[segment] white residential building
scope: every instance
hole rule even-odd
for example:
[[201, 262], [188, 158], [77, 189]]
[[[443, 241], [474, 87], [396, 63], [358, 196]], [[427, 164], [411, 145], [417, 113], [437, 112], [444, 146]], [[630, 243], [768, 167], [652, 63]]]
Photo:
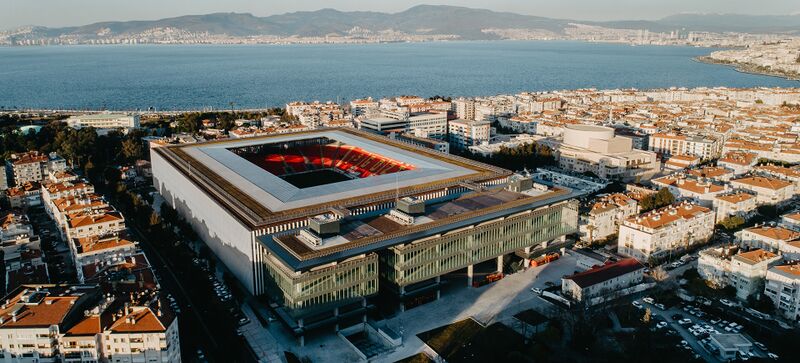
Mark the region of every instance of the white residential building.
[[420, 113], [411, 113], [408, 118], [408, 131], [416, 136], [438, 139], [446, 139], [448, 134], [447, 112], [420, 112]]
[[769, 269], [765, 276], [766, 281], [764, 294], [771, 299], [782, 316], [793, 321], [800, 319], [800, 265], [796, 264], [788, 265], [776, 266]]
[[731, 258], [730, 279], [730, 285], [736, 288], [737, 294], [737, 298], [741, 300], [747, 300], [750, 295], [759, 296], [764, 287], [764, 278], [768, 269], [783, 260], [780, 256], [774, 253], [760, 249], [751, 251], [739, 253]]
[[6, 168], [14, 185], [19, 186], [29, 182], [34, 182], [38, 183], [44, 181], [52, 174], [66, 171], [67, 167], [65, 159], [57, 155], [56, 153], [44, 154], [37, 151], [28, 151], [30, 152], [12, 154], [6, 162]]
[[88, 127], [92, 127], [98, 129], [116, 129], [120, 128], [125, 129], [132, 129], [140, 127], [140, 119], [139, 115], [118, 114], [108, 113], [100, 113], [98, 114], [92, 114], [73, 116], [67, 119], [66, 122], [68, 126], [78, 129]]
[[701, 136], [691, 136], [662, 133], [656, 133], [650, 136], [649, 143], [649, 150], [656, 152], [664, 156], [681, 155], [688, 155], [700, 157], [703, 161], [719, 157], [722, 147], [720, 140]]
[[592, 305], [592, 300], [598, 298], [612, 298], [623, 290], [638, 284], [642, 282], [643, 278], [644, 265], [635, 259], [629, 258], [599, 266], [590, 269], [573, 275], [562, 278], [562, 294], [569, 297], [575, 301], [584, 302], [588, 305]]
[[742, 246], [753, 248], [758, 248], [777, 253], [783, 250], [786, 243], [800, 240], [800, 232], [796, 231], [780, 226], [761, 225], [744, 229], [736, 233], [737, 238]]
[[621, 254], [637, 258], [642, 262], [652, 258], [658, 259], [667, 257], [672, 253], [684, 250], [705, 242], [712, 236], [714, 224], [714, 213], [711, 209], [687, 202], [681, 202], [660, 209], [633, 216], [625, 220], [620, 228], [618, 251]]
[[470, 146], [478, 145], [489, 142], [491, 135], [491, 122], [485, 121], [463, 120], [460, 119], [448, 121], [448, 140], [451, 146], [462, 150], [466, 149]]
[[581, 239], [591, 241], [602, 239], [614, 234], [618, 233], [620, 223], [629, 217], [637, 213], [638, 205], [637, 201], [621, 193], [614, 193], [600, 198], [593, 204], [591, 209], [586, 217], [582, 218], [582, 222], [580, 226], [581, 235]]
[[682, 173], [678, 173], [672, 175], [654, 179], [651, 182], [655, 185], [662, 188], [667, 188], [677, 199], [681, 198], [685, 199], [689, 199], [696, 203], [705, 207], [711, 207], [716, 196], [726, 191], [724, 185], [715, 184], [707, 179], [701, 179], [687, 178], [686, 174]]
[[459, 98], [452, 101], [451, 109], [455, 114], [458, 119], [469, 120], [475, 120], [475, 100], [463, 98]]
[[753, 166], [758, 162], [758, 154], [740, 151], [732, 151], [727, 153], [717, 160], [717, 166], [723, 167], [732, 170], [735, 175], [740, 175], [745, 174], [751, 171]]
[[756, 203], [759, 205], [782, 205], [788, 202], [794, 196], [794, 186], [792, 182], [770, 177], [758, 176], [752, 176], [730, 180], [731, 187], [750, 191], [756, 194]]
[[719, 222], [727, 218], [734, 216], [739, 216], [745, 219], [747, 219], [753, 215], [756, 211], [756, 195], [745, 192], [730, 192], [732, 193], [719, 194], [714, 197], [713, 204], [713, 208], [716, 214], [716, 221]]
[[366, 115], [371, 112], [377, 111], [379, 108], [379, 103], [370, 97], [364, 99], [360, 99], [354, 100], [350, 102], [350, 110], [353, 115], [357, 117], [359, 116]]
[[729, 279], [731, 267], [731, 258], [738, 253], [740, 249], [738, 246], [732, 245], [733, 246], [711, 247], [699, 251], [698, 255], [697, 272], [709, 285], [715, 288], [721, 288], [729, 285]]

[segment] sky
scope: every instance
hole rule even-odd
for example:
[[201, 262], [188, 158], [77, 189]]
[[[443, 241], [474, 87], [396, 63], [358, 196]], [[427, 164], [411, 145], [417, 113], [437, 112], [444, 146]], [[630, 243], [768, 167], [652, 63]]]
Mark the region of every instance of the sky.
[[768, 14], [800, 14], [800, 0], [768, 0], [762, 1], [744, 0], [443, 0], [420, 1], [410, 0], [298, 0], [294, 1], [278, 0], [0, 0], [0, 29], [14, 28], [25, 25], [59, 26], [82, 25], [100, 21], [119, 20], [150, 20], [183, 15], [219, 12], [247, 12], [259, 16], [332, 8], [344, 11], [360, 10], [365, 11], [398, 12], [419, 4], [444, 4], [513, 12], [522, 14], [582, 20], [651, 20], [678, 13], [733, 13], [759, 15]]

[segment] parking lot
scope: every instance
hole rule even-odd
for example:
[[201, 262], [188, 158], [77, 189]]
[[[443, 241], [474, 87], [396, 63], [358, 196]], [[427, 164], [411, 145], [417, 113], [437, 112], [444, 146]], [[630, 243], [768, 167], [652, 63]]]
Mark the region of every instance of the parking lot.
[[[707, 307], [711, 306], [713, 302], [706, 299], [694, 304], [683, 303], [669, 307], [662, 304], [650, 297], [646, 297], [632, 303], [636, 308], [643, 309], [649, 308], [656, 322], [655, 328], [667, 334], [679, 334], [683, 340], [675, 348], [690, 350], [694, 353], [696, 358], [711, 362], [722, 362], [717, 349], [711, 342], [711, 336], [718, 334], [740, 334], [754, 345], [750, 351], [743, 351], [738, 354], [739, 360], [746, 361], [754, 358], [779, 359], [777, 355], [769, 351], [766, 345], [755, 340], [746, 333], [744, 326], [739, 323], [722, 319], [708, 312]], [[724, 299], [715, 303], [731, 307], [736, 303]]]

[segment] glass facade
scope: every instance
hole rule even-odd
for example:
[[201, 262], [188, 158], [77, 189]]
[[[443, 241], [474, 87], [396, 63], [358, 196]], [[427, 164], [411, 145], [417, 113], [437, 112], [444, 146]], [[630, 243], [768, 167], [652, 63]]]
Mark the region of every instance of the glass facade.
[[470, 228], [466, 228], [437, 237], [428, 238], [390, 248], [382, 259], [382, 277], [399, 286], [403, 286], [419, 282], [509, 253], [577, 231], [577, 209], [571, 202], [539, 210], [522, 213], [486, 222]]
[[372, 253], [367, 255], [305, 272], [291, 272], [282, 267], [280, 262], [271, 258], [267, 260], [264, 266], [271, 282], [275, 284], [282, 294], [285, 307], [292, 309], [303, 309], [314, 306], [327, 304], [340, 301], [346, 301], [376, 294], [378, 290], [378, 254]]

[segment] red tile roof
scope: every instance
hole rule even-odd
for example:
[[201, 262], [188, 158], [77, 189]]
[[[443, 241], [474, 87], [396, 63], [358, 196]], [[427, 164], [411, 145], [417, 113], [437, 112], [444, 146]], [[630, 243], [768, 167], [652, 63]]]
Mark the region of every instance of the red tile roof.
[[565, 278], [573, 281], [582, 288], [584, 288], [621, 276], [640, 269], [644, 269], [644, 266], [640, 262], [633, 258], [627, 258], [613, 263], [609, 263], [602, 266], [594, 267], [589, 270], [566, 277]]

